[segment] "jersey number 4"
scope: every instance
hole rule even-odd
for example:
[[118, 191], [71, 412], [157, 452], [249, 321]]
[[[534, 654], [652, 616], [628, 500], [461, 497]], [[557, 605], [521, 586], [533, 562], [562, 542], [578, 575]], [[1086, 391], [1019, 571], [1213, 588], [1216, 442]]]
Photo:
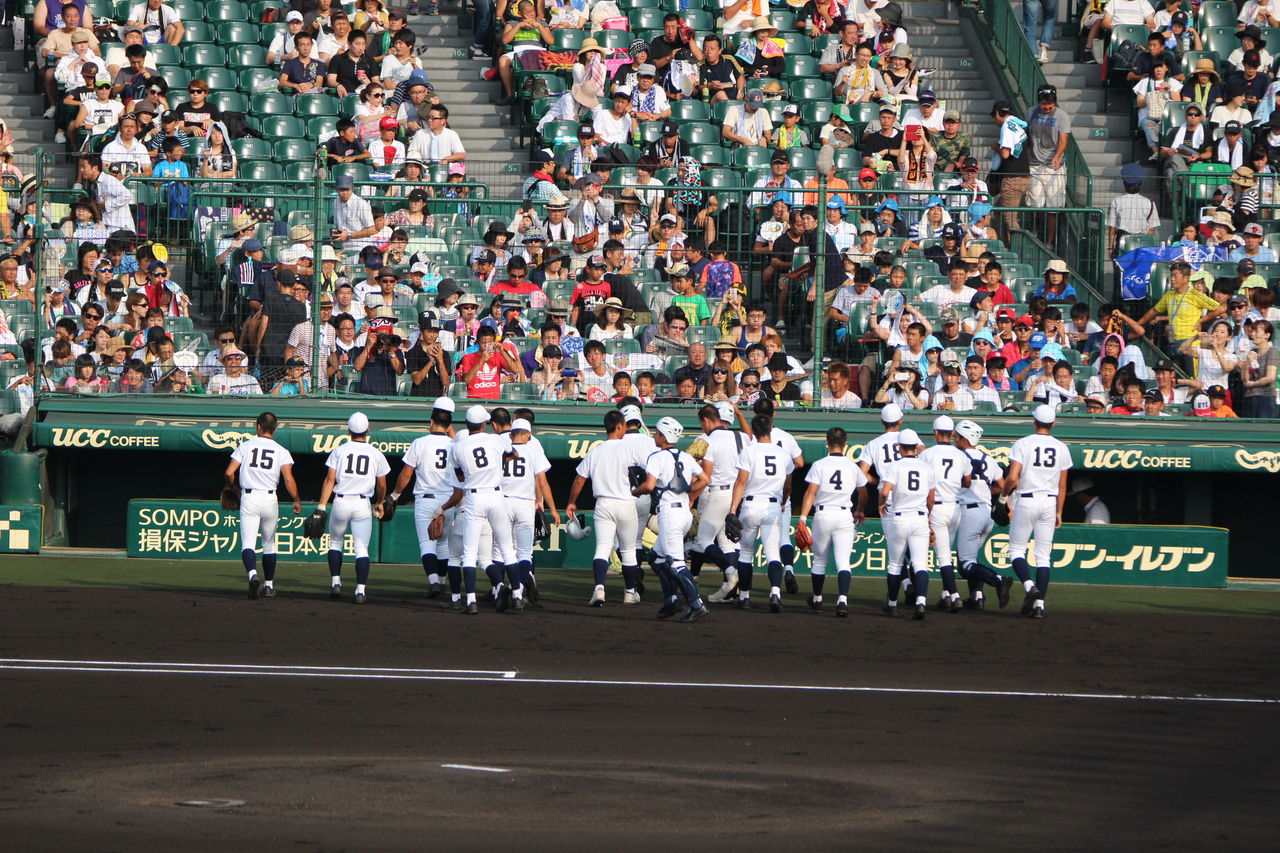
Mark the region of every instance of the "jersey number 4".
[[843, 489], [842, 473], [839, 471], [835, 471], [831, 476], [828, 481], [834, 490], [838, 491]]
[[274, 450], [269, 448], [253, 448], [248, 467], [266, 470], [272, 469], [274, 464]]

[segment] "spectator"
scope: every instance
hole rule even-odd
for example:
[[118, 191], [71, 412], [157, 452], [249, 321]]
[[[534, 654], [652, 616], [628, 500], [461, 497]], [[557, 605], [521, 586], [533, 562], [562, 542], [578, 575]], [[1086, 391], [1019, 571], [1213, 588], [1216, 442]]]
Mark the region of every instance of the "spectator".
[[767, 364], [770, 379], [762, 385], [761, 389], [765, 398], [782, 405], [793, 406], [802, 401], [801, 389], [788, 378], [790, 366], [786, 356], [779, 352], [772, 355]]
[[633, 131], [638, 135], [638, 123], [631, 115], [630, 90], [623, 88], [614, 92], [611, 99], [611, 108], [605, 109], [603, 103], [596, 108], [593, 114], [593, 121], [598, 137], [603, 145], [622, 145], [631, 142]]
[[335, 90], [339, 98], [363, 89], [369, 83], [380, 83], [380, 71], [372, 56], [367, 54], [367, 35], [359, 30], [352, 30], [348, 38], [348, 49], [344, 52], [334, 55], [327, 63], [326, 85]]
[[446, 106], [439, 105], [430, 107], [428, 115], [428, 126], [414, 134], [409, 146], [408, 156], [426, 163], [448, 163], [466, 160], [465, 148], [457, 132], [447, 126], [449, 112]]
[[1061, 303], [1074, 304], [1077, 299], [1077, 293], [1069, 281], [1069, 270], [1065, 261], [1056, 259], [1049, 261], [1043, 272], [1043, 281], [1034, 292], [1032, 296], [1041, 296], [1051, 303]]
[[584, 310], [594, 313], [603, 302], [612, 295], [611, 285], [603, 279], [607, 265], [600, 255], [593, 255], [588, 258], [584, 271], [584, 278], [577, 282], [570, 296], [570, 302], [572, 306], [572, 324], [581, 328], [585, 319]]
[[1131, 163], [1122, 167], [1122, 178], [1125, 194], [1112, 198], [1107, 216], [1108, 234], [1108, 250], [1110, 256], [1115, 257], [1119, 237], [1128, 234], [1155, 234], [1160, 222], [1155, 203], [1138, 193], [1142, 185], [1142, 175], [1141, 168]]
[[704, 96], [709, 96], [708, 103], [726, 100], [741, 100], [746, 77], [746, 73], [742, 65], [736, 57], [724, 54], [722, 38], [712, 33], [703, 39], [703, 62], [698, 67], [699, 77], [702, 83]]
[[935, 167], [936, 172], [959, 172], [962, 160], [970, 155], [972, 143], [969, 134], [960, 130], [961, 120], [959, 112], [954, 109], [947, 109], [942, 118], [942, 130], [929, 132], [929, 139], [936, 156]]
[[134, 115], [125, 115], [118, 122], [118, 135], [102, 149], [101, 160], [105, 169], [121, 179], [131, 176], [151, 176], [153, 169], [151, 158], [145, 144], [138, 138], [139, 122]]
[[530, 378], [534, 385], [538, 398], [544, 400], [563, 400], [572, 399], [578, 395], [576, 385], [580, 371], [565, 366], [563, 362], [563, 352], [557, 344], [549, 344], [542, 350], [540, 363], [537, 370], [532, 373]]
[[[211, 125], [199, 156], [200, 176], [204, 178], [235, 178], [239, 159], [231, 146], [225, 125], [219, 121]], [[176, 117], [175, 113], [167, 113], [164, 118], [164, 125], [167, 132], [171, 127], [177, 133]]]
[[739, 396], [731, 364], [727, 361], [716, 360], [711, 366], [710, 378], [700, 391], [702, 398], [709, 402], [731, 402]]
[[337, 55], [346, 51], [349, 45], [349, 38], [352, 28], [350, 20], [345, 12], [340, 9], [332, 13], [327, 27], [321, 27], [317, 33], [318, 37], [316, 51], [319, 59], [327, 64]]
[[[1075, 389], [1072, 366], [1066, 360], [1055, 360], [1049, 367], [1030, 379], [1026, 387], [1025, 400], [1049, 405], [1056, 408], [1065, 403], [1075, 402], [1080, 398]], [[1045, 363], [1049, 363], [1052, 356], [1045, 356]]]
[[334, 182], [337, 196], [334, 207], [334, 221], [335, 229], [332, 237], [335, 242], [343, 243], [346, 249], [358, 249], [369, 244], [364, 240], [377, 230], [369, 203], [362, 197], [354, 193], [354, 178], [348, 174], [337, 175]]
[[[297, 33], [293, 48], [284, 57], [278, 81], [279, 88], [284, 91], [302, 94], [323, 89], [327, 73], [327, 66], [322, 62], [312, 56], [315, 46], [314, 38], [308, 33]], [[288, 27], [293, 28], [296, 24], [290, 23]], [[278, 33], [276, 39], [282, 38]], [[299, 13], [291, 12], [291, 16]]]
[[663, 121], [671, 116], [670, 102], [666, 94], [655, 82], [656, 72], [654, 65], [647, 63], [640, 66], [637, 73], [637, 86], [631, 93], [632, 109], [636, 120], [640, 122]]
[[1219, 319], [1212, 322], [1208, 334], [1202, 333], [1197, 337], [1188, 338], [1179, 345], [1178, 352], [1184, 356], [1194, 357], [1198, 366], [1193, 388], [1200, 389], [1225, 384], [1229, 375], [1234, 371], [1238, 364], [1238, 360], [1230, 351], [1228, 346], [1232, 331], [1230, 322], [1224, 319]]
[[641, 345], [645, 352], [665, 358], [675, 355], [685, 355], [690, 344], [686, 335], [689, 323], [683, 310], [674, 306], [669, 306], [662, 313], [662, 321], [657, 325], [648, 329], [642, 334]]
[[[1065, 154], [1072, 127], [1072, 116], [1059, 105], [1056, 86], [1045, 84], [1037, 90], [1038, 109], [1028, 118], [1026, 131], [1029, 137], [1030, 149], [1029, 163], [1030, 179], [1025, 201], [1026, 206], [1040, 208], [1060, 208], [1066, 205], [1066, 175]], [[1055, 245], [1057, 216], [1051, 213], [1046, 216], [1046, 242], [1051, 246]], [[1027, 3], [1037, 3], [1037, 0], [1024, 0], [1024, 11]], [[1051, 18], [1045, 29], [1052, 26]]]
[[143, 28], [143, 39], [148, 44], [166, 43], [176, 45], [181, 44], [185, 31], [185, 26], [174, 9], [163, 4], [163, 0], [146, 0], [130, 9], [128, 18], [130, 22], [138, 24]]
[[943, 411], [956, 412], [972, 411], [976, 407], [974, 398], [970, 391], [961, 384], [961, 369], [959, 364], [954, 362], [946, 362], [941, 368], [942, 384], [930, 397], [930, 408]]
[[1145, 391], [1145, 384], [1139, 379], [1131, 379], [1124, 385], [1122, 399], [1112, 405], [1108, 413], [1119, 415], [1141, 415], [1145, 413], [1144, 403]]
[[897, 109], [886, 102], [880, 109], [877, 129], [873, 131], [869, 123], [862, 137], [862, 166], [878, 171], [885, 170], [894, 170], [898, 167], [894, 155], [902, 146], [902, 134], [897, 125]]
[[1238, 416], [1227, 403], [1227, 390], [1221, 385], [1214, 385], [1207, 390], [1210, 406], [1207, 417], [1234, 418]]
[[918, 364], [912, 360], [887, 368], [885, 379], [875, 396], [875, 403], [882, 405], [895, 402], [903, 411], [928, 409], [927, 394], [922, 390]]
[[[413, 74], [422, 70], [420, 57], [415, 53], [416, 36], [413, 31], [403, 27], [390, 35], [389, 50], [381, 59], [380, 78], [384, 86], [391, 88], [395, 92], [394, 99], [401, 101], [409, 88], [404, 85], [415, 79]], [[393, 19], [403, 22], [403, 18]]]
[[[1013, 115], [1012, 105], [1007, 101], [997, 101], [991, 113], [999, 129], [999, 138], [993, 147], [995, 151], [992, 172], [1000, 181], [999, 207], [1012, 208], [1021, 206], [1030, 183], [1027, 145], [1027, 123]], [[1002, 238], [1007, 244], [1011, 237], [1011, 232], [1020, 228], [1017, 212], [1005, 211], [1003, 221]], [[1113, 2], [1131, 2], [1134, 0], [1113, 0]], [[1147, 0], [1135, 0], [1145, 4]]]
[[266, 61], [269, 66], [281, 67], [284, 63], [299, 56], [300, 52], [297, 42], [298, 37], [305, 35], [311, 39], [310, 33], [304, 33], [304, 18], [301, 12], [294, 10], [288, 12], [285, 17], [285, 29], [276, 32], [267, 49]]
[[452, 354], [445, 350], [439, 341], [441, 329], [431, 311], [424, 311], [419, 316], [419, 333], [417, 341], [405, 353], [406, 370], [410, 373], [412, 383], [409, 393], [410, 397], [437, 397], [447, 393], [452, 373]]
[[583, 346], [583, 359], [585, 363], [582, 367], [580, 378], [581, 392], [588, 402], [606, 402], [612, 395], [614, 369], [605, 362], [605, 348], [603, 343], [597, 340], [589, 340]]
[[743, 146], [756, 146], [769, 147], [773, 129], [768, 111], [763, 109], [764, 93], [758, 87], [746, 90], [742, 104], [732, 106], [726, 111], [721, 127], [722, 137], [727, 143], [736, 143]]
[[202, 78], [197, 77], [189, 81], [187, 91], [189, 97], [188, 101], [179, 104], [171, 110], [181, 117], [184, 130], [191, 136], [206, 137], [215, 123], [219, 123], [225, 142], [229, 144], [230, 138], [223, 123], [223, 112], [215, 105], [207, 101], [209, 89], [208, 83]]
[[1165, 179], [1172, 179], [1172, 175], [1189, 170], [1192, 163], [1212, 161], [1213, 157], [1208, 149], [1211, 142], [1210, 134], [1203, 124], [1205, 108], [1194, 102], [1185, 109], [1185, 123], [1171, 129], [1165, 138], [1159, 152], [1163, 164], [1162, 168]]
[[1150, 153], [1146, 163], [1156, 165], [1159, 160], [1159, 129], [1169, 101], [1181, 101], [1182, 82], [1170, 75], [1168, 63], [1161, 58], [1153, 62], [1151, 75], [1142, 77], [1133, 86], [1138, 112], [1138, 123], [1145, 136]]
[[79, 161], [79, 179], [89, 197], [95, 201], [102, 212], [103, 225], [113, 231], [121, 230], [136, 231], [131, 207], [136, 201], [134, 194], [117, 177], [103, 172], [103, 164], [100, 154], [81, 154]]
[[827, 384], [822, 393], [821, 404], [822, 408], [862, 408], [862, 400], [850, 388], [850, 371], [848, 365], [841, 362], [834, 362], [827, 368], [826, 373]]
[[223, 372], [211, 376], [208, 385], [208, 393], [214, 395], [226, 394], [239, 396], [262, 395], [262, 390], [257, 379], [245, 372], [245, 354], [233, 345], [222, 352], [221, 357]]
[[[316, 329], [313, 320], [308, 319], [294, 326], [287, 339], [284, 355], [286, 363], [291, 359], [298, 358], [310, 376], [314, 360]], [[333, 299], [327, 292], [320, 296], [319, 307], [321, 361], [327, 362], [329, 356], [333, 351], [336, 338], [336, 330], [331, 321], [333, 314]], [[322, 377], [321, 388], [327, 388], [327, 384]]]
[[393, 397], [397, 392], [397, 377], [404, 372], [404, 358], [400, 350], [401, 338], [394, 333], [394, 321], [378, 317], [368, 324], [363, 347], [356, 352], [353, 365], [360, 374], [359, 394]]
[[631, 315], [631, 311], [626, 308], [621, 299], [612, 295], [596, 308], [596, 322], [589, 335], [589, 339], [598, 341], [615, 340], [630, 340], [634, 338], [634, 328], [625, 322]]
[[84, 22], [90, 26], [82, 26], [82, 8], [72, 3], [61, 4], [59, 15], [52, 20], [61, 21], [48, 31], [39, 48], [39, 55], [42, 65], [42, 75], [49, 107], [43, 116], [48, 119], [54, 119], [58, 102], [57, 75], [64, 62], [73, 69], [73, 74], [80, 75], [80, 66], [89, 61], [97, 62], [87, 56], [99, 57], [101, 53], [98, 41], [91, 28], [91, 16], [85, 17]]
[[691, 377], [697, 387], [704, 387], [710, 378], [711, 370], [707, 360], [707, 352], [706, 345], [700, 342], [694, 342], [688, 346], [686, 363], [675, 370], [673, 374], [673, 381], [678, 383], [682, 378]]
[[968, 279], [968, 265], [961, 261], [948, 268], [948, 285], [935, 285], [921, 294], [920, 299], [937, 305], [940, 310], [955, 305], [968, 305], [977, 292], [965, 284]]
[[1143, 415], [1149, 417], [1169, 417], [1168, 413], [1164, 411], [1164, 401], [1163, 397], [1158, 389], [1152, 388], [1143, 393]]

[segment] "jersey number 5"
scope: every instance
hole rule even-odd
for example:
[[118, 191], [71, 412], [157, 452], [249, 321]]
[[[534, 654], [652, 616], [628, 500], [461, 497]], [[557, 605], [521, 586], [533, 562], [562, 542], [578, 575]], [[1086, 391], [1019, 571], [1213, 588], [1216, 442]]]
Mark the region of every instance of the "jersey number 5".
[[776, 476], [777, 468], [774, 459], [765, 457], [763, 467], [766, 476]]

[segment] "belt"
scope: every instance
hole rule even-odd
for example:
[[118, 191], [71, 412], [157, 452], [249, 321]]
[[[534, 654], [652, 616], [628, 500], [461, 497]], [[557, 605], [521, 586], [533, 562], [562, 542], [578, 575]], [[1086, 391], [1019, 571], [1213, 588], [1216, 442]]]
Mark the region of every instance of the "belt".
[[712, 485], [707, 487], [707, 489], [712, 490], [726, 490], [732, 488], [732, 484], [728, 485]]
[[818, 511], [833, 510], [849, 512], [852, 507], [832, 505], [818, 505], [814, 508]]
[[671, 502], [673, 503], [662, 504], [667, 508], [683, 508], [685, 505], [679, 502]]
[[909, 515], [913, 514], [922, 516], [927, 514], [923, 511], [903, 511], [897, 512], [896, 510], [893, 514], [896, 516]]
[[481, 487], [479, 488], [473, 488], [467, 489], [468, 492], [473, 494], [485, 491], [493, 491], [500, 490], [500, 487]]
[[1058, 496], [1055, 494], [1049, 494], [1039, 495], [1034, 492], [1029, 492], [1027, 493], [1019, 493], [1019, 497], [1024, 498], [1031, 498], [1041, 496], [1052, 498], [1056, 498]]
[[424, 493], [416, 497], [419, 498], [433, 499], [437, 496], [431, 493]]
[[766, 500], [771, 503], [777, 503], [778, 499], [773, 497], [757, 496], [748, 496], [744, 499], [753, 501], [756, 500]]
[[965, 504], [965, 509], [971, 509], [986, 506], [985, 504], [974, 502], [976, 503], [971, 503]]
[[372, 496], [364, 494], [343, 494], [335, 493], [335, 497], [342, 498], [357, 498], [368, 499]]
[[250, 489], [247, 488], [242, 490], [247, 494], [250, 494], [255, 492], [270, 494], [274, 494], [276, 490]]

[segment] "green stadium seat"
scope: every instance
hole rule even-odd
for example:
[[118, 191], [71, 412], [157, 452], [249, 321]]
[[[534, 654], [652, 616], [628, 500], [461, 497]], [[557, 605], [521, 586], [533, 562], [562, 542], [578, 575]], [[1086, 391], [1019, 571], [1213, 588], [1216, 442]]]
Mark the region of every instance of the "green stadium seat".
[[331, 168], [331, 177], [335, 179], [340, 176], [345, 175], [350, 175], [357, 183], [367, 181], [372, 167], [362, 162], [352, 162], [336, 164]]
[[219, 5], [219, 0], [212, 0], [208, 2], [201, 0], [173, 0], [172, 5], [174, 10], [185, 23], [193, 21], [203, 21], [206, 16], [206, 8]]
[[250, 110], [251, 114], [260, 116], [271, 115], [293, 115], [293, 97], [279, 92], [260, 92], [252, 95]]
[[634, 39], [633, 34], [626, 30], [603, 30], [595, 34], [596, 41], [607, 51], [627, 48]]
[[[1115, 50], [1126, 40], [1132, 41], [1144, 50], [1149, 32], [1144, 25], [1116, 25], [1112, 31], [1110, 51], [1114, 55]], [[1117, 70], [1113, 65], [1110, 70]]]
[[713, 122], [718, 125], [722, 125], [724, 120], [725, 116], [731, 107], [736, 106], [741, 107], [742, 101], [738, 100], [725, 100], [714, 103], [711, 108], [712, 118]]
[[259, 44], [259, 27], [255, 24], [242, 20], [228, 20], [219, 24], [217, 29], [218, 35], [218, 43], [227, 46], [238, 44]]
[[810, 55], [796, 55], [787, 55], [784, 61], [785, 74], [790, 78], [819, 77], [820, 73], [817, 58]]
[[200, 67], [219, 66], [226, 67], [226, 50], [218, 44], [189, 44], [182, 51], [183, 65], [189, 68]]
[[[860, 169], [862, 165], [861, 152], [854, 148], [844, 148], [842, 149], [834, 149], [834, 165], [839, 170], [851, 170]], [[851, 181], [851, 186], [855, 183]]]
[[337, 116], [314, 116], [306, 120], [307, 134], [307, 138], [311, 140], [318, 141], [323, 137], [336, 129]]
[[206, 66], [192, 69], [193, 76], [201, 77], [208, 83], [211, 92], [216, 91], [229, 91], [238, 89], [238, 77], [237, 72], [220, 66]]
[[271, 158], [272, 154], [271, 143], [267, 140], [248, 137], [232, 140], [232, 147], [241, 162], [253, 159], [266, 160]]
[[[1221, 57], [1226, 57], [1241, 44], [1235, 36], [1237, 29], [1234, 23], [1227, 26], [1198, 27], [1201, 34], [1204, 49], [1216, 53]], [[1224, 70], [1220, 65], [1217, 69], [1221, 75]]]
[[213, 43], [218, 39], [214, 26], [202, 20], [191, 20], [184, 17], [183, 21], [185, 32], [182, 40], [187, 43]]
[[276, 35], [287, 32], [287, 27], [282, 18], [278, 21], [272, 23], [262, 24], [259, 29], [259, 35], [258, 44], [264, 47], [269, 47]]
[[771, 149], [758, 146], [744, 146], [734, 151], [734, 166], [746, 168], [768, 166], [772, 153]]
[[269, 68], [248, 68], [240, 71], [238, 75], [238, 87], [240, 91], [252, 94], [277, 91], [278, 73]]
[[1236, 27], [1238, 11], [1234, 3], [1223, 0], [1211, 0], [1201, 4], [1196, 15], [1196, 21], [1197, 29], [1201, 31], [1210, 27]]
[[335, 96], [321, 92], [315, 92], [298, 95], [295, 102], [295, 114], [299, 116], [337, 116], [339, 112], [339, 102]]
[[537, 387], [534, 383], [528, 382], [508, 382], [502, 384], [500, 393], [502, 400], [513, 401], [528, 401], [537, 399]]
[[691, 145], [719, 144], [721, 137], [719, 128], [707, 123], [686, 123], [679, 126], [680, 137]]
[[306, 126], [300, 119], [292, 115], [270, 115], [259, 118], [259, 131], [265, 138], [272, 139], [295, 138], [300, 139], [304, 137], [306, 132]]
[[728, 166], [732, 164], [733, 158], [732, 153], [726, 148], [718, 144], [700, 144], [690, 146], [690, 154], [703, 165], [704, 170], [710, 165]]
[[663, 19], [668, 12], [658, 8], [640, 8], [631, 10], [627, 15], [633, 31], [644, 30], [663, 30]]
[[315, 143], [304, 139], [288, 138], [276, 140], [273, 146], [273, 156], [279, 160], [291, 161], [304, 160], [311, 161], [317, 147]]
[[711, 120], [710, 111], [707, 105], [701, 101], [690, 99], [681, 99], [671, 103], [673, 120], [677, 121], [706, 122]]
[[205, 4], [204, 19], [208, 21], [245, 21], [249, 19], [249, 10], [247, 5], [236, 0], [211, 0]]
[[715, 24], [719, 12], [713, 13], [705, 9], [686, 9], [680, 13], [684, 22], [694, 29], [698, 34], [705, 34], [715, 29]]
[[809, 101], [800, 105], [801, 122], [807, 125], [823, 125], [828, 121], [834, 104], [825, 102]]
[[149, 57], [157, 67], [161, 65], [181, 65], [183, 61], [183, 50], [180, 46], [161, 43], [147, 46]]
[[794, 147], [787, 150], [791, 170], [799, 169], [810, 170], [817, 168], [817, 150], [810, 148]]
[[247, 113], [250, 105], [249, 97], [237, 91], [217, 90], [209, 92], [208, 100], [221, 110]]
[[277, 164], [267, 161], [252, 160], [248, 161], [240, 161], [237, 177], [258, 180], [280, 180], [283, 176], [282, 169]]
[[561, 29], [553, 31], [553, 45], [552, 49], [558, 51], [578, 50], [585, 38], [583, 31], [578, 29]]
[[823, 101], [830, 102], [832, 98], [831, 83], [822, 79], [807, 78], [794, 81], [791, 86], [792, 99], [798, 102], [809, 101]]
[[779, 31], [777, 38], [781, 38], [784, 43], [784, 54], [789, 55], [801, 54], [810, 55], [813, 51], [813, 40], [809, 37], [796, 31]]
[[259, 44], [237, 44], [231, 48], [228, 54], [228, 66], [233, 69], [262, 67], [266, 66], [266, 49]]

